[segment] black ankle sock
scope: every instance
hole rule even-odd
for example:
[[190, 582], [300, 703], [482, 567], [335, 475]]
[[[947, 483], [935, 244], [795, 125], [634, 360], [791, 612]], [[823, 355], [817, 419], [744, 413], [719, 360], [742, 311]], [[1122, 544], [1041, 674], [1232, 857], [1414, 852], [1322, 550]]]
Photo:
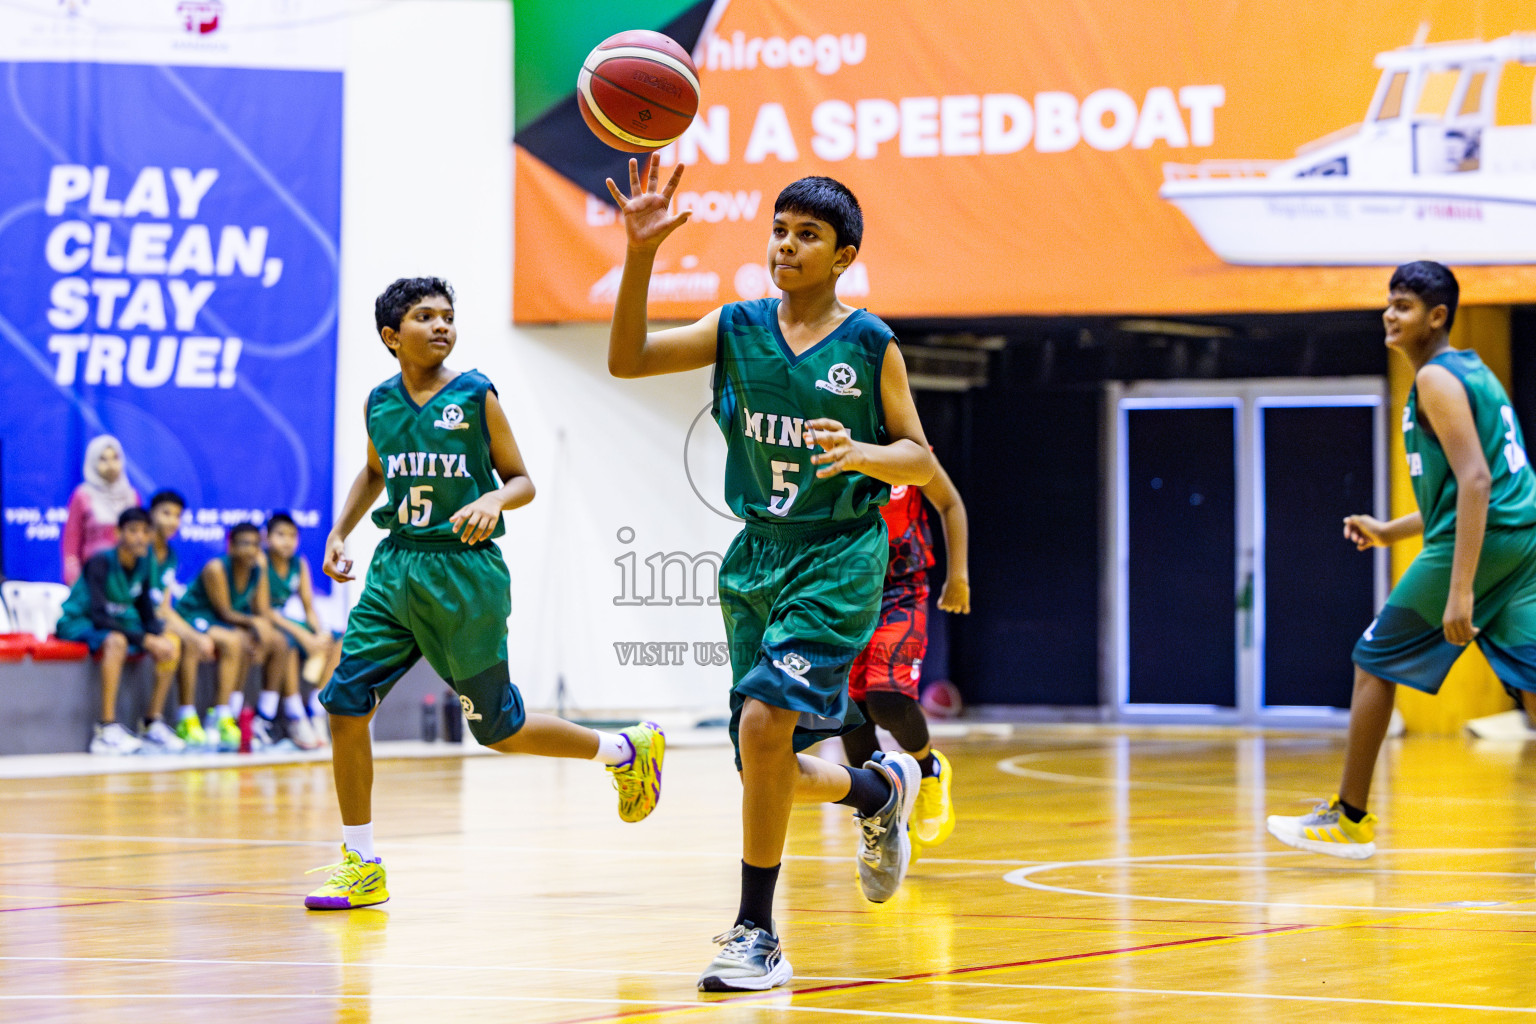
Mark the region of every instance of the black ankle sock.
[[1340, 807], [1345, 817], [1353, 823], [1359, 823], [1368, 812], [1364, 809], [1356, 807], [1340, 799], [1339, 803]]
[[917, 759], [917, 763], [921, 770], [922, 777], [938, 777], [939, 773], [939, 767], [936, 759], [931, 750], [928, 755], [922, 758]]
[[772, 910], [775, 888], [781, 865], [776, 865], [770, 868], [755, 867], [742, 861], [742, 879], [739, 911], [736, 920], [737, 924], [749, 923], [754, 926], [764, 928], [771, 934], [776, 934], [773, 929]]
[[835, 803], [852, 807], [865, 817], [873, 816], [883, 808], [890, 797], [891, 787], [884, 774], [873, 769], [845, 767], [850, 775], [850, 789], [847, 795]]

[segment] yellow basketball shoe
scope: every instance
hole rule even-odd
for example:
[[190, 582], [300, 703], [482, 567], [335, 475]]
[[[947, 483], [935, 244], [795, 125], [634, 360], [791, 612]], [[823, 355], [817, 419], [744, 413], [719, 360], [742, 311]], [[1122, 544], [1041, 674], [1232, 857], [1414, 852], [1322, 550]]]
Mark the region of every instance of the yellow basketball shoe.
[[627, 764], [607, 767], [619, 796], [619, 812], [621, 819], [627, 822], [639, 822], [653, 812], [659, 802], [665, 746], [664, 733], [656, 723], [647, 721], [619, 731], [628, 739], [634, 751], [633, 757]]
[[1375, 853], [1374, 826], [1379, 820], [1374, 814], [1366, 814], [1358, 824], [1344, 815], [1339, 799], [1336, 794], [1327, 803], [1319, 803], [1308, 815], [1293, 817], [1273, 815], [1267, 818], [1268, 832], [1282, 843], [1301, 850], [1354, 860], [1367, 859]]
[[352, 909], [380, 904], [389, 899], [386, 884], [386, 871], [380, 858], [364, 861], [358, 853], [343, 846], [343, 859], [339, 863], [314, 869], [307, 873], [322, 871], [332, 872], [324, 885], [309, 894], [305, 899], [305, 908], [313, 910], [335, 910]]
[[176, 726], [176, 734], [186, 745], [189, 750], [201, 749], [207, 745], [206, 731], [195, 714], [181, 719]]
[[945, 841], [953, 831], [956, 823], [956, 814], [951, 797], [952, 769], [946, 757], [938, 749], [933, 749], [932, 754], [939, 773], [933, 777], [923, 777], [920, 783], [913, 816], [913, 829], [916, 841], [926, 847], [938, 845]]

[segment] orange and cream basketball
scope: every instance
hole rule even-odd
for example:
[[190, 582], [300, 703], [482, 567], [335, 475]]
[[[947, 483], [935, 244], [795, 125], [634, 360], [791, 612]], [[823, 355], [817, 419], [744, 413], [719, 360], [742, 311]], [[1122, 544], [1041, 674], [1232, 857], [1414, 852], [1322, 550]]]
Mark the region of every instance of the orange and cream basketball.
[[584, 62], [578, 77], [577, 99], [583, 118], [594, 133], [610, 147], [628, 152], [649, 152], [669, 144], [684, 133], [699, 108], [699, 85], [696, 67], [686, 50], [664, 34], [646, 30], [631, 30], [613, 35], [593, 49]]

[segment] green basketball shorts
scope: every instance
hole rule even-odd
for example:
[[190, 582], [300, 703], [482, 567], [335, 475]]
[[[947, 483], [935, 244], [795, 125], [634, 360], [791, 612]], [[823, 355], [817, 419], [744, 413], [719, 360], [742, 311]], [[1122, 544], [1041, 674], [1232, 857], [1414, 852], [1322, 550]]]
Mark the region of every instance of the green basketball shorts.
[[878, 509], [854, 522], [831, 524], [747, 524], [728, 548], [719, 575], [719, 592], [732, 665], [730, 732], [740, 770], [739, 725], [741, 712], [747, 698], [800, 713], [793, 740], [797, 751], [861, 725], [864, 719], [847, 694], [850, 667], [870, 640], [879, 618], [889, 548], [885, 523]]
[[[1363, 671], [1434, 695], [1463, 649], [1445, 640], [1442, 620], [1448, 597], [1454, 539], [1448, 538], [1426, 546], [1394, 587], [1385, 606], [1355, 646], [1353, 660]], [[1536, 691], [1536, 529], [1487, 529], [1474, 582], [1473, 624], [1481, 630], [1475, 640], [1507, 689]]]
[[472, 547], [411, 544], [392, 537], [380, 543], [369, 568], [362, 597], [349, 616], [339, 666], [319, 699], [332, 715], [366, 716], [423, 654], [433, 669], [458, 693], [472, 733], [481, 744], [492, 745], [518, 732], [526, 718], [520, 694], [510, 681], [507, 663], [507, 620], [510, 613], [510, 577], [498, 547], [488, 542]]

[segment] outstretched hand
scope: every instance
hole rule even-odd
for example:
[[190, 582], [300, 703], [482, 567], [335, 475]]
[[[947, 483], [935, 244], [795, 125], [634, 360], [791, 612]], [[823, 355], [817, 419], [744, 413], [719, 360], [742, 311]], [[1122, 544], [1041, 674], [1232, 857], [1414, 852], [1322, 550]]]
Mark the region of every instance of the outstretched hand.
[[648, 157], [644, 185], [636, 159], [629, 160], [630, 194], [627, 198], [610, 177], [606, 184], [622, 215], [629, 247], [633, 249], [655, 249], [677, 228], [689, 219], [691, 211], [671, 214], [671, 201], [683, 175], [683, 164], [677, 164], [664, 187], [658, 188], [660, 160], [654, 152]]

